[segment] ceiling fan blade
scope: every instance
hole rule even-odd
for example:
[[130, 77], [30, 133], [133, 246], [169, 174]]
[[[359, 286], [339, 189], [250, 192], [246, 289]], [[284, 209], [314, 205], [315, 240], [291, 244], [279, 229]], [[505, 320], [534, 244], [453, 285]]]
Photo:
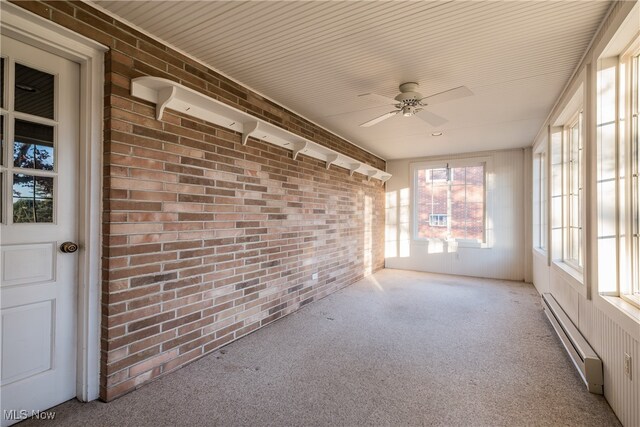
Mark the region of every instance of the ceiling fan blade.
[[373, 93], [366, 93], [358, 95], [359, 98], [365, 99], [369, 99], [373, 101], [384, 102], [388, 104], [393, 105], [398, 104], [399, 102], [393, 98], [388, 97], [381, 95]]
[[343, 111], [344, 112], [335, 113], [328, 115], [324, 116], [322, 116], [327, 118], [340, 116], [345, 115], [372, 110], [378, 110], [385, 109], [389, 107], [389, 105], [379, 105], [375, 106], [372, 106], [355, 110]]
[[457, 99], [474, 95], [470, 89], [465, 86], [461, 86], [456, 88], [435, 94], [421, 99], [420, 102], [425, 105], [432, 105], [449, 101]]
[[400, 111], [398, 110], [390, 112], [378, 117], [364, 123], [360, 124], [360, 127], [369, 127], [398, 114]]
[[448, 120], [434, 113], [430, 112], [426, 110], [422, 110], [414, 115], [415, 116], [435, 127], [438, 127], [448, 122]]

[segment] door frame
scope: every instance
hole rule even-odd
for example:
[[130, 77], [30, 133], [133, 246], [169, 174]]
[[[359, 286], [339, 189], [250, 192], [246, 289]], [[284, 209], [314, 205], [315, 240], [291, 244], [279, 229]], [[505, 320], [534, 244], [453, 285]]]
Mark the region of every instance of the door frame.
[[90, 401], [99, 398], [100, 372], [100, 324], [101, 274], [100, 270], [102, 205], [102, 134], [103, 110], [104, 57], [107, 47], [15, 5], [2, 0], [0, 4], [0, 33], [72, 61], [80, 65], [79, 174], [78, 240], [80, 245], [78, 264], [77, 337], [76, 397], [82, 401]]

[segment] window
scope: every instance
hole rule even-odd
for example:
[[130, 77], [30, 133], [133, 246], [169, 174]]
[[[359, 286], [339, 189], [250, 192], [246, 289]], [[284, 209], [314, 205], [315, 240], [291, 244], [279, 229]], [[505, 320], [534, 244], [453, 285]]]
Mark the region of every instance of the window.
[[579, 270], [583, 268], [583, 246], [582, 221], [584, 197], [583, 196], [583, 175], [584, 171], [583, 158], [582, 113], [581, 111], [565, 128], [564, 134], [565, 140], [565, 148], [567, 163], [565, 164], [566, 190], [565, 194], [566, 208], [565, 226], [567, 235], [566, 240], [564, 259], [567, 263]]
[[444, 214], [431, 214], [429, 218], [429, 225], [433, 227], [446, 227], [448, 224], [448, 215]]
[[630, 91], [629, 96], [630, 110], [631, 164], [631, 188], [632, 192], [630, 201], [631, 209], [630, 215], [631, 221], [631, 263], [630, 267], [631, 273], [631, 282], [628, 289], [623, 289], [623, 297], [640, 306], [640, 176], [640, 66], [640, 55], [636, 54], [630, 61]]
[[640, 308], [640, 122], [640, 37], [629, 43], [630, 48], [625, 52], [599, 59], [597, 75], [597, 157], [597, 218], [598, 240], [598, 292], [603, 295], [616, 296]]
[[547, 156], [545, 151], [536, 154], [534, 160], [534, 192], [533, 196], [534, 204], [534, 246], [544, 251], [547, 249]]
[[584, 196], [584, 140], [583, 136], [584, 128], [582, 106], [584, 95], [584, 84], [580, 84], [565, 108], [550, 128], [550, 148], [549, 159], [543, 160], [550, 163], [550, 204], [551, 210], [550, 225], [552, 242], [551, 255], [556, 264], [564, 269], [578, 281], [583, 283], [584, 251], [584, 231], [583, 227], [585, 203]]
[[422, 164], [414, 167], [414, 196], [415, 200], [414, 221], [414, 238], [419, 239], [430, 239], [453, 240], [475, 242], [485, 242], [485, 162], [462, 161], [448, 164]]
[[385, 220], [385, 258], [404, 257], [408, 257], [410, 253], [410, 205], [409, 188], [405, 188], [398, 190], [393, 190], [386, 193]]

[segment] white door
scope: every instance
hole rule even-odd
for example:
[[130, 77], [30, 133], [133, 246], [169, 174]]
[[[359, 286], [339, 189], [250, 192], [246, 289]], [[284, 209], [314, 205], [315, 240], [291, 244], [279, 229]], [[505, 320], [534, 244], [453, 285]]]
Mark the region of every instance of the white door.
[[76, 396], [77, 253], [67, 244], [65, 253], [60, 246], [65, 242], [77, 242], [78, 183], [79, 65], [15, 40], [1, 36], [0, 51], [2, 66], [1, 124], [2, 138], [1, 163], [0, 288], [1, 295], [0, 346], [0, 396], [3, 425], [9, 425], [36, 411], [44, 410]]

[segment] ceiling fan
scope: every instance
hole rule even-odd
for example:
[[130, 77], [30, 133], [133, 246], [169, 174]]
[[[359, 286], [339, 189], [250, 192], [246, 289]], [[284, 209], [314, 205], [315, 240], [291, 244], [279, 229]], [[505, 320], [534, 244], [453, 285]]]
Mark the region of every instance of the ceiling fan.
[[406, 117], [415, 116], [434, 126], [440, 126], [448, 121], [444, 118], [428, 111], [423, 108], [426, 106], [449, 101], [456, 99], [473, 95], [473, 92], [465, 86], [462, 86], [425, 97], [418, 92], [419, 84], [414, 82], [406, 82], [399, 86], [400, 93], [395, 98], [391, 98], [373, 93], [360, 94], [359, 97], [375, 98], [384, 100], [395, 106], [395, 110], [360, 124], [361, 127], [369, 127], [381, 122], [391, 117], [401, 114]]

